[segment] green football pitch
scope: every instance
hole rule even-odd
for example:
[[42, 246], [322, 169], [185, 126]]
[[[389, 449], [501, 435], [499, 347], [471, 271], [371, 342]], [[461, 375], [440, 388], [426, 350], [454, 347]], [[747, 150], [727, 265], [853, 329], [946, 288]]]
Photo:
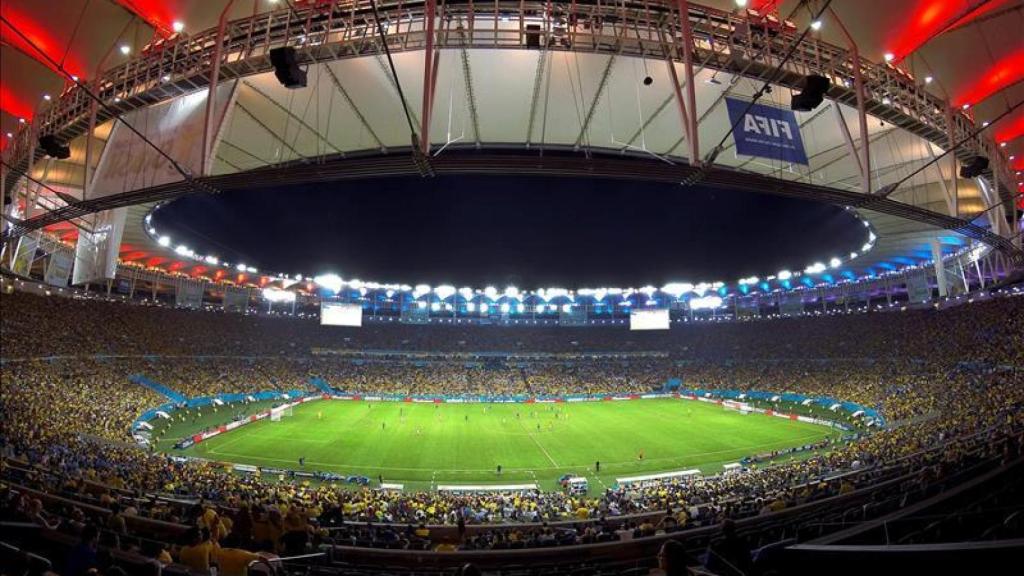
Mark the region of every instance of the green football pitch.
[[[186, 450], [183, 454], [220, 461], [277, 468], [299, 469], [298, 458], [305, 458], [304, 470], [364, 476], [405, 485], [405, 489], [431, 489], [440, 484], [486, 484], [537, 483], [545, 490], [556, 489], [558, 477], [569, 472], [589, 478], [591, 491], [615, 484], [615, 478], [697, 468], [708, 474], [722, 471], [722, 465], [754, 454], [816, 442], [836, 434], [832, 429], [818, 425], [757, 414], [743, 415], [714, 404], [675, 399], [652, 399], [618, 402], [591, 402], [548, 404], [418, 404], [387, 402], [315, 401], [296, 406], [292, 414], [277, 422], [263, 420], [215, 437]], [[595, 473], [596, 461], [600, 461], [600, 473]]]

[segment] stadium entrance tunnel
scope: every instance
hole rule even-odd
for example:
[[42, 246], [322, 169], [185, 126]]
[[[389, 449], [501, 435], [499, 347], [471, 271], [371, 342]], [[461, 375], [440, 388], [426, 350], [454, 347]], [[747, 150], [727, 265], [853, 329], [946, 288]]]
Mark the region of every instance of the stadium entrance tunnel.
[[729, 282], [754, 275], [768, 275], [857, 250], [865, 243], [865, 229], [855, 213], [834, 206], [774, 195], [645, 181], [564, 177], [463, 175], [431, 178], [397, 177], [261, 188], [209, 196], [187, 196], [156, 209], [151, 220], [157, 235], [166, 235], [202, 253], [288, 275], [334, 272], [366, 280], [407, 283], [578, 287], [660, 285], [670, 282]]

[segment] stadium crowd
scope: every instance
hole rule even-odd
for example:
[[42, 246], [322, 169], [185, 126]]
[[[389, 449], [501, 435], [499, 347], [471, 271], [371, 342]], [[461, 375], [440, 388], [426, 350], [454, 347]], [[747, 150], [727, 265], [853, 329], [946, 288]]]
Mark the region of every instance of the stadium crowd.
[[[874, 484], [890, 469], [911, 470], [925, 478], [987, 456], [1020, 449], [1024, 414], [1024, 299], [1004, 298], [944, 310], [684, 327], [651, 337], [602, 328], [478, 328], [396, 326], [330, 333], [306, 321], [184, 311], [14, 294], [2, 296], [3, 371], [0, 380], [0, 450], [5, 461], [0, 503], [1, 514], [89, 540], [100, 540], [144, 553], [160, 564], [176, 562], [201, 570], [216, 562], [225, 575], [261, 554], [290, 554], [320, 543], [411, 548], [437, 546], [430, 525], [499, 525], [461, 537], [457, 545], [467, 549], [533, 547], [630, 538], [773, 512]], [[878, 408], [893, 426], [835, 446], [809, 458], [727, 474], [642, 486], [620, 487], [581, 497], [557, 492], [462, 494], [341, 488], [330, 483], [273, 482], [229, 472], [216, 463], [173, 458], [139, 449], [130, 440], [130, 423], [143, 409], [163, 403], [159, 395], [128, 380], [129, 375], [142, 372], [190, 396], [261, 389], [306, 388], [308, 376], [320, 376], [339, 389], [404, 393], [518, 393], [615, 392], [651, 389], [675, 370], [691, 385], [823, 394]], [[452, 351], [478, 350], [539, 351], [664, 350], [672, 360], [525, 363], [469, 368], [456, 362], [416, 365], [315, 358], [310, 352], [316, 347]], [[173, 538], [160, 534], [153, 522], [182, 527]], [[182, 355], [235, 356], [231, 359], [175, 358]]]

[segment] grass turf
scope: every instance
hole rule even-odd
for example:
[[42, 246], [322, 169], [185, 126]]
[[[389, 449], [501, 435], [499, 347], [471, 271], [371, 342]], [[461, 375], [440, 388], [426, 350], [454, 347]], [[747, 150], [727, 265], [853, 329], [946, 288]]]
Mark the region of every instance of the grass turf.
[[[592, 491], [613, 485], [615, 477], [697, 468], [709, 473], [721, 471], [721, 465], [753, 454], [815, 442], [837, 433], [827, 427], [757, 414], [742, 415], [713, 404], [673, 399], [554, 404], [416, 404], [385, 402], [318, 401], [301, 405], [279, 422], [261, 421], [213, 438], [188, 449], [184, 454], [222, 461], [270, 467], [298, 469], [298, 458], [305, 457], [305, 469], [367, 476], [405, 485], [406, 489], [430, 489], [439, 484], [507, 483], [538, 482], [544, 490], [556, 489], [559, 476], [569, 472], [589, 477]], [[594, 461], [601, 461], [600, 474], [594, 473]], [[500, 477], [495, 471], [499, 463], [504, 468]]]

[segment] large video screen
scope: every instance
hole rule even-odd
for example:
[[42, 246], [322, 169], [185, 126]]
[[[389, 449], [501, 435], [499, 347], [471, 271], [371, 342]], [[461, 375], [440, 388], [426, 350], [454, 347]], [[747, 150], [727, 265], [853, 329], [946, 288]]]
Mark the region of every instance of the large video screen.
[[348, 326], [353, 326], [358, 327], [362, 325], [362, 306], [359, 304], [335, 302], [321, 302], [321, 325]]
[[630, 330], [668, 330], [670, 327], [670, 318], [668, 309], [633, 309], [630, 314]]

